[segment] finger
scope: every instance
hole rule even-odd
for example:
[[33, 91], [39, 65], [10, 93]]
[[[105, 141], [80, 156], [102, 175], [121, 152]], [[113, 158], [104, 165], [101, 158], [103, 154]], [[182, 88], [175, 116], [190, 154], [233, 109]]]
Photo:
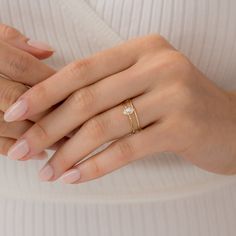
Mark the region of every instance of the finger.
[[[85, 122], [85, 121], [99, 113], [113, 107], [128, 98], [137, 96], [145, 91], [149, 85], [144, 83], [136, 77], [135, 69], [133, 68], [113, 76], [114, 78], [105, 79], [88, 87], [79, 90], [78, 93], [71, 96], [59, 107], [45, 117], [44, 117], [39, 121], [22, 136], [20, 142], [25, 142], [25, 145], [29, 145], [30, 152], [24, 154], [28, 156], [34, 155], [48, 147], [60, 139]], [[131, 90], [130, 84], [132, 80], [134, 85]], [[120, 93], [114, 93], [114, 91], [123, 91]], [[19, 155], [18, 158], [22, 158]]]
[[53, 51], [52, 47], [42, 42], [31, 40], [25, 36], [20, 32], [16, 29], [7, 25], [3, 24], [0, 24], [0, 40], [4, 41], [12, 46], [22, 50], [31, 54], [39, 59], [44, 59], [50, 57], [53, 53], [54, 49]]
[[[48, 155], [46, 151], [44, 151], [32, 157], [32, 160], [43, 160], [48, 158]], [[20, 161], [25, 161], [25, 159], [21, 159]]]
[[[0, 137], [0, 154], [3, 155], [7, 155], [7, 153], [9, 149], [15, 141], [15, 139]], [[36, 160], [40, 160], [48, 158], [47, 157], [47, 153], [45, 152], [43, 152], [33, 157], [32, 159]]]
[[75, 166], [71, 169], [66, 172], [61, 176], [60, 180], [65, 183], [79, 183], [87, 181], [98, 178], [105, 175], [126, 165], [133, 161], [143, 158], [148, 155], [155, 153], [166, 151], [165, 133], [163, 128], [161, 124], [154, 124], [149, 126], [140, 132], [134, 134], [130, 136], [127, 136], [119, 140], [112, 143], [109, 147], [79, 164]]
[[6, 76], [15, 81], [17, 81], [31, 86], [36, 84], [43, 80], [44, 80], [56, 72], [51, 68], [43, 63], [33, 56], [17, 48], [15, 48], [6, 43], [2, 41], [0, 41], [0, 73]]
[[10, 147], [15, 143], [15, 139], [0, 137], [0, 154], [5, 155], [7, 155], [7, 153]]
[[21, 121], [13, 122], [9, 123], [4, 121], [3, 116], [3, 112], [0, 112], [0, 136], [3, 137], [15, 139], [17, 139], [30, 128], [33, 124], [32, 122], [28, 121]]
[[[26, 85], [16, 82], [5, 79], [4, 79], [0, 77], [0, 111], [5, 112], [21, 95], [28, 90], [28, 87]], [[52, 109], [50, 109], [46, 111], [38, 114], [35, 116], [30, 117], [29, 120], [35, 122], [37, 121], [48, 113]]]
[[19, 98], [22, 94], [28, 90], [27, 86], [26, 86], [23, 84], [5, 79], [0, 78], [0, 110], [4, 112]]
[[[0, 154], [3, 155], [7, 156], [8, 151], [13, 144], [14, 144], [16, 140], [11, 138], [0, 137]], [[45, 159], [48, 157], [47, 153], [44, 151], [40, 153], [39, 154], [34, 156], [32, 159], [36, 160], [40, 160]], [[22, 160], [23, 162], [23, 159]]]
[[[7, 153], [9, 149], [15, 141], [15, 139], [0, 137], [0, 154], [3, 155], [7, 155]], [[33, 157], [32, 159], [37, 160], [42, 160], [47, 158], [47, 154], [44, 150], [43, 152]]]
[[[51, 150], [55, 150], [55, 151], [59, 149], [64, 143], [67, 143], [65, 142], [69, 140], [69, 138], [67, 137], [63, 137], [63, 138], [54, 144], [50, 147], [48, 148]], [[30, 159], [29, 157], [28, 159]]]
[[50, 78], [32, 88], [20, 98], [21, 102], [16, 104], [19, 106], [26, 107], [13, 119], [25, 119], [54, 105], [68, 97], [72, 92], [79, 89], [94, 83], [100, 80], [127, 69], [136, 63], [139, 54], [138, 50], [142, 44], [142, 40], [137, 40], [137, 39], [99, 53], [87, 59], [81, 60], [73, 63], [64, 68], [58, 73], [54, 75]]
[[[58, 177], [78, 162], [86, 157], [100, 146], [105, 143], [119, 139], [128, 134], [132, 131], [130, 124], [129, 118], [123, 114], [124, 106], [120, 105], [111, 109], [92, 118], [85, 123], [72, 138], [67, 141], [52, 157], [48, 163], [54, 170], [54, 178]], [[145, 127], [157, 120], [157, 117], [162, 117], [161, 108], [153, 110], [155, 104], [152, 94], [146, 94], [136, 98], [132, 100], [134, 107], [136, 107], [136, 111], [139, 118], [139, 122], [141, 127]]]
[[46, 151], [44, 151], [40, 153], [39, 154], [34, 156], [32, 159], [33, 160], [43, 160], [48, 158], [48, 155]]

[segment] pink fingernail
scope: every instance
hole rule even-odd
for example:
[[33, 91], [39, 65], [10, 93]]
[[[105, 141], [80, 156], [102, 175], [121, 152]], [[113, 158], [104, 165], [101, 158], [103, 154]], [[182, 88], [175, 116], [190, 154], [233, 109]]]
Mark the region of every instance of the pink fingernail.
[[18, 101], [13, 104], [13, 105], [8, 108], [4, 115], [4, 120], [7, 122], [11, 122], [16, 120], [23, 116], [26, 112], [28, 108], [27, 102], [23, 99], [22, 99]]
[[53, 169], [50, 164], [48, 164], [42, 168], [39, 173], [39, 178], [43, 181], [47, 181], [51, 179], [53, 177], [54, 173]]
[[69, 170], [66, 172], [59, 178], [63, 183], [68, 184], [74, 183], [76, 181], [80, 179], [80, 173], [78, 169], [72, 169], [70, 170]]
[[24, 139], [21, 140], [17, 142], [10, 148], [8, 152], [8, 156], [10, 159], [17, 160], [22, 158], [28, 153], [30, 149], [29, 150], [29, 146], [26, 140]]
[[53, 52], [54, 50], [51, 46], [44, 42], [39, 41], [35, 40], [31, 40], [31, 39], [27, 41], [27, 44], [35, 48], [46, 51], [50, 51]]

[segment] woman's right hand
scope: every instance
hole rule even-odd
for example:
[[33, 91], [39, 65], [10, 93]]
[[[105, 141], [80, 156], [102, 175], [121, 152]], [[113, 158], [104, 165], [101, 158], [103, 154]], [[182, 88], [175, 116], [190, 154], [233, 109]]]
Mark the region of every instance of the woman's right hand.
[[[54, 74], [54, 70], [39, 60], [40, 59], [44, 59], [50, 57], [53, 53], [53, 51], [47, 44], [36, 41], [30, 40], [15, 29], [4, 24], [0, 24], [0, 154], [6, 155], [8, 150], [23, 133], [33, 125], [33, 123], [43, 115], [35, 117], [30, 120], [8, 123], [3, 120], [3, 115], [7, 108], [11, 106], [28, 88], [28, 86], [32, 86]], [[45, 152], [43, 152], [34, 159], [39, 159], [45, 157]]]

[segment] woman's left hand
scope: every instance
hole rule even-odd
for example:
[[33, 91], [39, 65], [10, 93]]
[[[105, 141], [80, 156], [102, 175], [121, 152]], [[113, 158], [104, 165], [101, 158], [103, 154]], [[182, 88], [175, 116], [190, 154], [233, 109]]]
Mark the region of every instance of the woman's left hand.
[[[40, 179], [51, 181], [59, 178], [66, 183], [79, 183], [100, 177], [145, 156], [166, 151], [176, 153], [196, 165], [208, 171], [225, 174], [236, 174], [236, 99], [233, 93], [225, 91], [209, 80], [183, 55], [175, 49], [161, 36], [152, 35], [145, 37], [131, 40], [123, 44], [96, 54], [89, 58], [71, 63], [56, 74], [27, 91], [20, 99], [17, 106], [12, 106], [5, 115], [6, 121], [24, 120], [47, 109], [61, 101], [66, 99], [61, 105], [30, 128], [17, 142], [11, 149], [9, 153], [11, 158], [18, 157], [21, 152], [20, 158], [29, 158], [37, 154], [57, 141], [70, 132], [75, 131], [73, 137], [60, 147], [40, 172]], [[123, 114], [124, 107], [121, 103], [131, 97], [138, 116], [142, 130], [131, 135], [127, 135], [131, 129], [128, 117]], [[106, 149], [79, 163], [85, 157], [101, 145], [113, 141]]]

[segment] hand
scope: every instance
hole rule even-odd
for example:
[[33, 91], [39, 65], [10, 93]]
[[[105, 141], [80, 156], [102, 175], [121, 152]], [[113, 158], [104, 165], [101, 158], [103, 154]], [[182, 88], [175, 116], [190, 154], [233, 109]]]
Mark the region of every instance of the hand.
[[[5, 122], [3, 118], [3, 112], [18, 99], [18, 97], [28, 90], [28, 85], [33, 85], [43, 80], [52, 75], [52, 74], [56, 72], [35, 58], [42, 59], [50, 57], [53, 53], [52, 49], [41, 43], [30, 40], [15, 29], [6, 25], [0, 24], [0, 153], [5, 155], [9, 149], [22, 134], [33, 125], [33, 124], [41, 115], [30, 120], [21, 121], [9, 123]], [[39, 155], [33, 157], [35, 158], [42, 158], [46, 156], [44, 151]]]
[[[26, 92], [15, 105], [6, 112], [5, 119], [9, 121], [26, 119], [47, 109], [62, 100], [67, 99], [59, 107], [33, 125], [10, 150], [9, 156], [16, 159], [28, 158], [40, 152], [61, 138], [67, 133], [79, 127], [71, 139], [61, 146], [40, 172], [40, 178], [44, 180], [53, 181], [59, 178], [66, 183], [78, 183], [97, 178], [148, 155], [168, 151], [181, 156], [196, 165], [206, 170], [218, 173], [227, 174], [236, 173], [236, 150], [235, 146], [236, 134], [236, 102], [229, 92], [225, 91], [209, 80], [182, 54], [173, 48], [165, 39], [160, 36], [151, 35], [146, 37], [135, 39], [113, 48], [94, 55], [89, 58], [72, 63], [48, 79], [38, 84]], [[122, 102], [131, 97], [136, 108], [142, 130], [132, 135], [126, 135], [131, 132], [128, 118], [124, 115]], [[85, 160], [85, 157], [101, 145], [113, 141], [107, 148]]]

